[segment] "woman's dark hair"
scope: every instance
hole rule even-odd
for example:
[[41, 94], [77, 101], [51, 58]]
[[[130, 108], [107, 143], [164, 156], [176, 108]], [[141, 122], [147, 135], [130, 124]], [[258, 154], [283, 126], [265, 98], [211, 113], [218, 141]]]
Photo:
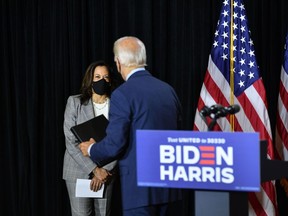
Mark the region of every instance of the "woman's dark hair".
[[105, 66], [107, 69], [109, 74], [110, 90], [107, 94], [107, 95], [109, 98], [112, 92], [116, 87], [115, 85], [114, 78], [113, 74], [112, 69], [107, 63], [102, 60], [91, 63], [87, 68], [83, 78], [81, 87], [80, 92], [80, 98], [81, 104], [87, 103], [92, 96], [92, 87], [94, 72], [95, 68], [99, 66]]

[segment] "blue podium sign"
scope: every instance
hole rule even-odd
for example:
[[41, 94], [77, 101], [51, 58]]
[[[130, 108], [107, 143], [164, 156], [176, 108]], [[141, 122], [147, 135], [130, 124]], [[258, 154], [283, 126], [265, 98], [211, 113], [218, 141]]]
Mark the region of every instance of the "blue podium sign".
[[136, 154], [137, 160], [137, 180], [138, 186], [182, 188], [204, 189], [215, 190], [240, 191], [260, 191], [260, 160], [259, 133], [227, 132], [209, 132], [156, 130], [136, 130], [136, 136], [137, 150]]

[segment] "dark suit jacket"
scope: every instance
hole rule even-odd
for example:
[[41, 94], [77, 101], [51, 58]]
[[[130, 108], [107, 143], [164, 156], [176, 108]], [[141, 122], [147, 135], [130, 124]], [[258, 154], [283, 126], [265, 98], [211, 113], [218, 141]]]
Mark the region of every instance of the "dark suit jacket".
[[92, 146], [90, 153], [92, 160], [97, 163], [103, 160], [107, 160], [116, 156], [121, 156], [118, 162], [119, 164], [122, 194], [123, 209], [127, 209], [156, 204], [164, 203], [179, 199], [181, 196], [180, 190], [165, 188], [137, 187], [136, 164], [136, 129], [148, 129], [175, 130], [179, 128], [179, 123], [181, 116], [181, 106], [178, 98], [173, 88], [166, 83], [154, 78], [148, 71], [144, 70], [135, 73], [124, 83], [114, 91], [111, 97], [109, 119], [110, 121], [106, 131], [107, 135], [102, 141]]

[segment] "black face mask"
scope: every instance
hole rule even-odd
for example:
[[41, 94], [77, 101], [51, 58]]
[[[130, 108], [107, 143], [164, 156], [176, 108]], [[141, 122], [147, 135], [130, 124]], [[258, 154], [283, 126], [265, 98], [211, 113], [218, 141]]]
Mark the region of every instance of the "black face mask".
[[110, 85], [109, 82], [108, 82], [104, 79], [102, 79], [98, 81], [92, 83], [92, 87], [95, 93], [99, 95], [103, 95], [108, 93], [110, 89]]

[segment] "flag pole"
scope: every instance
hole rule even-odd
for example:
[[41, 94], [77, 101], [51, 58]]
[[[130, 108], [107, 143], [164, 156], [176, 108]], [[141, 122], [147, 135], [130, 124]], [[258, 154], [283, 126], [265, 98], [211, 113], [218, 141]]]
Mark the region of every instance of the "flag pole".
[[[233, 58], [234, 60], [233, 45], [233, 41], [234, 35], [233, 30], [234, 22], [233, 18], [234, 10], [233, 8], [234, 4], [234, 0], [231, 0], [230, 3], [230, 9], [231, 13], [230, 18], [230, 104], [233, 105], [234, 103], [234, 73], [233, 69], [234, 67], [234, 63]], [[234, 115], [230, 115], [230, 128], [233, 133], [234, 131]]]

